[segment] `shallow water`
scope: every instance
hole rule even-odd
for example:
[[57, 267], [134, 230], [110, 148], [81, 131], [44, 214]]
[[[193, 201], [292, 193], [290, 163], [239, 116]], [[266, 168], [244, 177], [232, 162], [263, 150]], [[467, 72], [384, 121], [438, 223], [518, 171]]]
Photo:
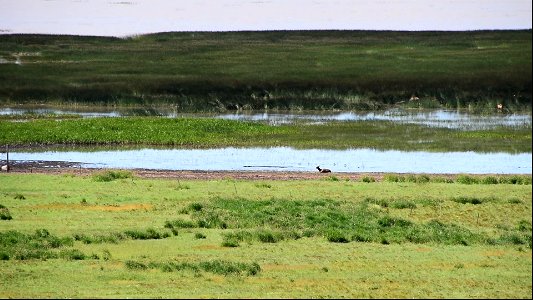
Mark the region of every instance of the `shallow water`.
[[[82, 168], [103, 168], [183, 170], [193, 170], [220, 171], [224, 170], [243, 171], [293, 171], [316, 172], [315, 166], [319, 165], [323, 168], [328, 168], [335, 172], [382, 172], [405, 173], [442, 173], [455, 174], [459, 173], [478, 174], [532, 174], [532, 155], [528, 153], [519, 154], [460, 152], [431, 152], [381, 151], [370, 149], [332, 150], [314, 149], [302, 150], [286, 147], [275, 147], [273, 148], [228, 148], [206, 149], [154, 149], [110, 150], [90, 152], [74, 151], [52, 151], [30, 152], [18, 151], [10, 152], [10, 160], [21, 161], [59, 161], [78, 162]], [[5, 153], [0, 157], [5, 160]]]
[[489, 129], [501, 126], [522, 128], [531, 127], [532, 118], [530, 113], [512, 113], [474, 114], [459, 110], [452, 110], [392, 109], [380, 111], [366, 112], [347, 111], [335, 112], [276, 112], [256, 111], [202, 114], [180, 113], [170, 108], [124, 108], [102, 107], [79, 107], [63, 108], [40, 106], [19, 106], [15, 107], [0, 107], [0, 115], [32, 114], [79, 115], [83, 117], [112, 117], [135, 116], [157, 116], [173, 118], [188, 117], [203, 117], [262, 122], [274, 125], [290, 124], [296, 122], [322, 123], [334, 121], [352, 122], [359, 121], [374, 121], [379, 120], [422, 125], [430, 127], [450, 128], [464, 130], [478, 130]]

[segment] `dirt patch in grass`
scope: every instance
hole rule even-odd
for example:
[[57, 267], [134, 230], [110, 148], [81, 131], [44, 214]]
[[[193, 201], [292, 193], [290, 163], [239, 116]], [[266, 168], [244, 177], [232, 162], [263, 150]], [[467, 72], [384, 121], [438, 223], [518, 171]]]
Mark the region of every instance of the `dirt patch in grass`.
[[102, 205], [80, 204], [74, 204], [54, 203], [49, 204], [45, 204], [32, 206], [32, 208], [37, 209], [67, 209], [86, 210], [109, 211], [123, 211], [144, 210], [150, 210], [153, 206], [149, 204], [137, 204], [115, 205]]

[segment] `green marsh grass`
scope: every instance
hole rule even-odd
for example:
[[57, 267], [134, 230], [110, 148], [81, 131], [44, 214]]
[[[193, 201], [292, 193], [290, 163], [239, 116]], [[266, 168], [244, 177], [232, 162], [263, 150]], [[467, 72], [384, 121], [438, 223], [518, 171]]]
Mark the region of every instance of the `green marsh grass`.
[[[274, 126], [257, 122], [250, 122], [216, 119], [190, 118], [125, 117], [121, 118], [97, 118], [66, 120], [34, 120], [26, 122], [16, 122], [0, 121], [0, 145], [53, 145], [57, 144], [86, 146], [95, 145], [103, 145], [138, 146], [145, 145], [202, 148], [209, 147], [259, 147], [288, 146], [307, 149], [313, 148], [332, 149], [367, 148], [404, 150], [499, 152], [508, 152], [512, 153], [531, 152], [531, 128], [500, 128], [465, 132], [458, 129], [434, 128], [411, 124], [402, 124], [386, 121], [332, 122], [325, 124], [298, 124]], [[419, 143], [420, 139], [429, 142]]]
[[[264, 180], [179, 180], [191, 188], [177, 191], [175, 179], [153, 179], [117, 180], [105, 183], [94, 181], [91, 176], [68, 176], [10, 173], [0, 175], [0, 201], [15, 218], [0, 223], [0, 234], [11, 242], [1, 242], [0, 295], [4, 297], [54, 297], [77, 298], [85, 297], [128, 298], [216, 297], [279, 298], [470, 298], [473, 294], [486, 298], [528, 298], [531, 293], [531, 237], [532, 209], [531, 184], [511, 184], [514, 175], [497, 175], [509, 184], [462, 184], [457, 182], [458, 175], [449, 175], [453, 183], [429, 182], [350, 181], [308, 180], [268, 181], [269, 188], [258, 187]], [[138, 236], [155, 232], [169, 235], [165, 238], [112, 238], [125, 235]], [[179, 235], [171, 234], [174, 220], [190, 221], [191, 227], [178, 227]], [[13, 258], [13, 244], [23, 250], [28, 259], [23, 261]], [[482, 204], [460, 203], [453, 200], [460, 199], [483, 199]], [[65, 286], [64, 282], [76, 282], [76, 290]], [[13, 199], [16, 193], [25, 194], [26, 200]], [[199, 232], [206, 238], [197, 238]]]

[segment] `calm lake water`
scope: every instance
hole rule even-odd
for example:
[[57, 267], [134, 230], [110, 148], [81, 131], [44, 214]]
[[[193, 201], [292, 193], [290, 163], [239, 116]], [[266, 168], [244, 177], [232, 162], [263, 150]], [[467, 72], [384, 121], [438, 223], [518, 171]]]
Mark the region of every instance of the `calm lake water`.
[[[21, 161], [59, 161], [78, 162], [82, 168], [113, 168], [134, 169], [139, 168], [173, 170], [206, 170], [293, 171], [316, 172], [315, 166], [319, 165], [324, 168], [329, 168], [336, 172], [383, 172], [406, 173], [458, 173], [481, 174], [491, 173], [496, 174], [532, 174], [532, 153], [517, 154], [461, 152], [427, 152], [381, 151], [369, 149], [335, 150], [314, 149], [300, 150], [287, 147], [261, 148], [230, 148], [212, 149], [156, 149], [110, 150], [90, 152], [76, 151], [52, 151], [30, 152], [18, 151], [10, 152], [10, 160]], [[1, 159], [5, 159], [5, 153], [2, 153]]]

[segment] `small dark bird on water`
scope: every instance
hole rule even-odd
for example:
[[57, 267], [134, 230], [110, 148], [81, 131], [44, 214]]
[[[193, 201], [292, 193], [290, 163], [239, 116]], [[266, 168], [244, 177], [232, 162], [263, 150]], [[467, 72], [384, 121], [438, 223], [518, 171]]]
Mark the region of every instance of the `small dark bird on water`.
[[331, 170], [329, 169], [322, 169], [318, 166], [315, 168], [321, 173], [331, 173]]

